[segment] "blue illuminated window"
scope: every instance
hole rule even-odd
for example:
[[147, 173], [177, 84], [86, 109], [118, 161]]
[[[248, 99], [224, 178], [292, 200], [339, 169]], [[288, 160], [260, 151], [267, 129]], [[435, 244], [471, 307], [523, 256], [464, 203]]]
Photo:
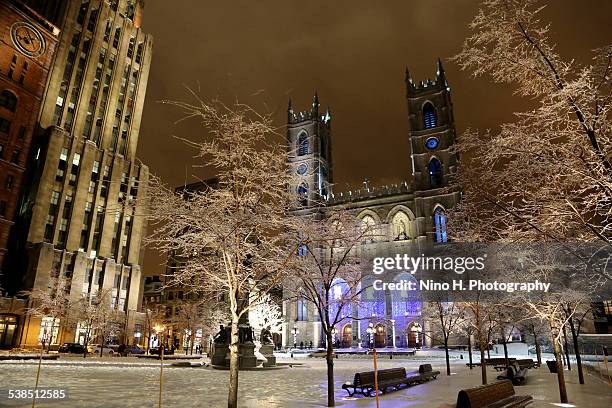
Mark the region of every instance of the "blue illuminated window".
[[300, 205], [305, 206], [309, 205], [308, 204], [308, 187], [306, 183], [302, 183], [298, 188], [297, 192]]
[[437, 126], [437, 118], [435, 110], [432, 104], [428, 102], [424, 105], [423, 110], [423, 114], [424, 128], [427, 129], [433, 128]]
[[434, 137], [431, 137], [426, 140], [425, 144], [428, 149], [433, 150], [437, 148], [439, 144], [439, 142], [438, 138]]
[[446, 216], [442, 208], [438, 207], [434, 213], [435, 235], [435, 239], [437, 243], [447, 242], [446, 220]]
[[428, 169], [430, 184], [430, 188], [438, 188], [442, 186], [442, 167], [441, 163], [438, 159], [434, 157], [430, 161], [428, 165]]
[[302, 156], [308, 154], [309, 148], [308, 137], [306, 132], [302, 132], [299, 136], [298, 141], [298, 156]]

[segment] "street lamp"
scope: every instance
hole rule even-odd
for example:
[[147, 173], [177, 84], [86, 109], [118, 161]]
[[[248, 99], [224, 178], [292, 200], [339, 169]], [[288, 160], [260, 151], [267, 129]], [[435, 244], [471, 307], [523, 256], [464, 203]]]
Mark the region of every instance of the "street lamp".
[[369, 323], [369, 325], [366, 331], [369, 335], [369, 338], [370, 348], [374, 348], [374, 334], [376, 331], [373, 325], [373, 323]]
[[335, 327], [333, 328], [332, 329], [332, 347], [334, 347], [337, 343], [337, 335], [338, 331]]
[[293, 334], [293, 348], [295, 349], [297, 346], [297, 336], [299, 333], [299, 331], [297, 325], [294, 325], [292, 332]]

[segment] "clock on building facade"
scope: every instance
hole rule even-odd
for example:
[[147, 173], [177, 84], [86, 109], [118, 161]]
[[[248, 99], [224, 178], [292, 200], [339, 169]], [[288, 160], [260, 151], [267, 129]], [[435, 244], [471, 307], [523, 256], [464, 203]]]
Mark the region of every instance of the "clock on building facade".
[[17, 49], [26, 56], [33, 57], [37, 57], [43, 54], [45, 50], [45, 39], [41, 32], [32, 24], [25, 22], [15, 22], [11, 28], [11, 39]]

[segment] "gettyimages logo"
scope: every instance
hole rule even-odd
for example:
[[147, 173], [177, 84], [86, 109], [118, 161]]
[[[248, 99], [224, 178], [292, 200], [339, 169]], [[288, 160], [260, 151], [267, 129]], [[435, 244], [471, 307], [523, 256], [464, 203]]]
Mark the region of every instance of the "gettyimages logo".
[[461, 257], [439, 256], [426, 256], [423, 254], [418, 257], [412, 257], [406, 254], [396, 254], [395, 257], [380, 257], [374, 258], [372, 271], [376, 276], [388, 271], [407, 272], [413, 275], [420, 271], [429, 271], [454, 272], [460, 275], [467, 271], [482, 271], [485, 267], [486, 254], [476, 257], [469, 256]]

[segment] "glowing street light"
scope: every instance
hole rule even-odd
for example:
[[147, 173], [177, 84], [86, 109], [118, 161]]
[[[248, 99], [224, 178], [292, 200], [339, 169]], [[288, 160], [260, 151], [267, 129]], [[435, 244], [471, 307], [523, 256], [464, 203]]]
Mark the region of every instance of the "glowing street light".
[[376, 330], [373, 325], [373, 323], [369, 323], [369, 325], [366, 331], [369, 335], [369, 338], [370, 348], [374, 348], [374, 335], [376, 331]]

